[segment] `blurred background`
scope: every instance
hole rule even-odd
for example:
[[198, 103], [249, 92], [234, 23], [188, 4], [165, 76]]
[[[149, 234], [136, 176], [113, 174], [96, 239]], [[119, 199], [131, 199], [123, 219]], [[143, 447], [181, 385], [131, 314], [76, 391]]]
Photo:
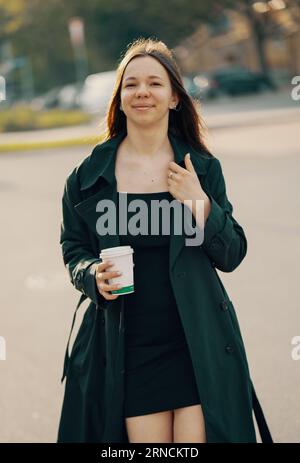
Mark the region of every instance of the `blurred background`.
[[[242, 265], [232, 274], [220, 274], [236, 309], [245, 343], [253, 379], [274, 439], [278, 442], [300, 442], [300, 359], [292, 355], [293, 343], [300, 332], [298, 270], [300, 224], [299, 213], [300, 43], [300, 0], [251, 1], [175, 0], [159, 1], [81, 0], [0, 0], [0, 191], [2, 211], [1, 223], [2, 289], [0, 296], [0, 442], [55, 442], [64, 386], [60, 384], [64, 352], [74, 308], [79, 296], [68, 280], [59, 245], [61, 198], [66, 177], [76, 164], [89, 155], [94, 145], [101, 141], [100, 132], [114, 83], [116, 68], [129, 43], [140, 37], [154, 37], [163, 41], [173, 50], [183, 77], [185, 87], [199, 108], [207, 127], [206, 139], [211, 152], [221, 160], [230, 200], [234, 207], [234, 215], [244, 228], [248, 241], [248, 253]], [[84, 311], [75, 323], [78, 329]]]

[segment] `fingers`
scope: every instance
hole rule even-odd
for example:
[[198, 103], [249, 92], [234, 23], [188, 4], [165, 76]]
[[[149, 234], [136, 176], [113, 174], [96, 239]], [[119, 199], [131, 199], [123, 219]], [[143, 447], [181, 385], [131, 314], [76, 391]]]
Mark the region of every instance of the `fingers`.
[[122, 272], [117, 271], [113, 271], [109, 272], [108, 271], [104, 272], [100, 272], [96, 273], [96, 277], [98, 281], [102, 280], [106, 280], [114, 278], [118, 276], [122, 275]]
[[175, 174], [181, 174], [185, 175], [187, 174], [187, 170], [175, 162], [174, 161], [170, 161], [169, 164], [169, 171], [173, 172]]
[[105, 269], [110, 267], [113, 266], [113, 263], [108, 261], [106, 262], [102, 262], [98, 264], [97, 268], [97, 272], [101, 272], [105, 270]]
[[108, 262], [102, 262], [97, 266], [95, 275], [96, 277], [96, 282], [99, 293], [106, 299], [111, 300], [115, 299], [120, 295], [116, 294], [111, 294], [109, 291], [115, 290], [121, 287], [121, 285], [113, 284], [108, 284], [107, 280], [114, 278], [121, 275], [122, 273], [118, 271], [106, 271], [115, 264]]
[[106, 299], [111, 300], [109, 299], [114, 299], [120, 295], [118, 294], [112, 294], [108, 291], [116, 290], [120, 288], [122, 286], [118, 285], [111, 285], [104, 283], [99, 283], [101, 284], [97, 284], [98, 290], [101, 295]]
[[103, 293], [103, 297], [104, 296], [106, 300], [113, 300], [117, 298], [118, 296], [119, 298], [119, 294], [113, 294], [107, 293]]
[[99, 289], [99, 293], [107, 300], [113, 300], [117, 298], [118, 296], [119, 298], [119, 294], [111, 294], [110, 292], [100, 291]]
[[101, 280], [103, 281], [97, 282], [97, 286], [99, 290], [103, 292], [104, 291], [108, 291], [117, 290], [117, 289], [122, 286], [118, 284], [110, 284]]

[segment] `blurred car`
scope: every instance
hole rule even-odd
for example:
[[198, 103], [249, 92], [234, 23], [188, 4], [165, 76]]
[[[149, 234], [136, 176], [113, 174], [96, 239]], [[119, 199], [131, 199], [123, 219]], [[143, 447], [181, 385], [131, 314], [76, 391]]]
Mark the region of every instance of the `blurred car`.
[[184, 86], [188, 94], [193, 98], [201, 100], [204, 100], [212, 98], [216, 96], [214, 85], [214, 81], [210, 77], [208, 74], [203, 73], [198, 75], [188, 76], [183, 77]]
[[60, 89], [57, 87], [55, 87], [43, 94], [39, 95], [32, 99], [30, 103], [30, 107], [35, 110], [40, 110], [53, 108], [58, 106], [58, 94]]
[[80, 107], [79, 102], [79, 100], [82, 89], [78, 84], [68, 84], [61, 88], [58, 95], [58, 103], [60, 108], [67, 109], [79, 108]]
[[83, 110], [89, 113], [93, 114], [97, 114], [104, 115], [107, 109], [108, 104], [114, 87], [116, 75], [116, 71], [114, 70], [89, 75], [85, 80], [82, 90], [78, 98], [78, 103]]
[[78, 97], [79, 99], [80, 91], [77, 84], [69, 84], [62, 87], [56, 87], [43, 94], [36, 97], [30, 102], [31, 109], [39, 110], [55, 108], [70, 109], [79, 108]]
[[210, 78], [212, 83], [211, 85], [214, 90], [215, 95], [219, 95], [223, 94], [233, 96], [248, 93], [253, 93], [260, 92], [267, 89], [271, 90], [275, 90], [275, 86], [269, 77], [261, 73], [255, 72], [242, 68], [227, 68], [218, 70], [210, 74]]
[[183, 81], [184, 87], [186, 91], [190, 96], [198, 98], [198, 89], [194, 83], [192, 78], [187, 76], [183, 76]]

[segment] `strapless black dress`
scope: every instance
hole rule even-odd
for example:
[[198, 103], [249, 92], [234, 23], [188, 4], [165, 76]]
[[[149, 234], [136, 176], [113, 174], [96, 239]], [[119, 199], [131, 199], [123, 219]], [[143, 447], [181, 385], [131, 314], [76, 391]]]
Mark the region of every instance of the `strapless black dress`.
[[[192, 362], [169, 276], [169, 254], [170, 234], [162, 234], [161, 220], [159, 220], [159, 235], [131, 235], [127, 230], [126, 234], [119, 234], [120, 240], [120, 245], [130, 245], [134, 250], [133, 258], [134, 264], [134, 293], [124, 296], [125, 356], [125, 417], [137, 416], [184, 407], [200, 403]], [[166, 199], [173, 202], [174, 198], [169, 191], [152, 193], [127, 193], [127, 203], [136, 199], [142, 199], [148, 203], [148, 228], [151, 232], [150, 201], [154, 199], [159, 200]], [[127, 213], [128, 221], [140, 209], [136, 211]], [[118, 192], [118, 199], [126, 193]]]

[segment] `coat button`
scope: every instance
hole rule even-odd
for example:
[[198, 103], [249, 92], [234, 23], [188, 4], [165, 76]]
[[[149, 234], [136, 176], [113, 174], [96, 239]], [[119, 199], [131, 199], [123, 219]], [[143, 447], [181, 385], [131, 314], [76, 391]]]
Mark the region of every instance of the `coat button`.
[[186, 272], [181, 272], [177, 274], [177, 277], [180, 278], [185, 278], [186, 274]]
[[228, 305], [226, 300], [222, 301], [221, 301], [220, 305], [222, 310], [224, 311], [228, 310]]
[[233, 353], [234, 349], [233, 346], [229, 345], [228, 344], [225, 348], [226, 352], [230, 354]]

